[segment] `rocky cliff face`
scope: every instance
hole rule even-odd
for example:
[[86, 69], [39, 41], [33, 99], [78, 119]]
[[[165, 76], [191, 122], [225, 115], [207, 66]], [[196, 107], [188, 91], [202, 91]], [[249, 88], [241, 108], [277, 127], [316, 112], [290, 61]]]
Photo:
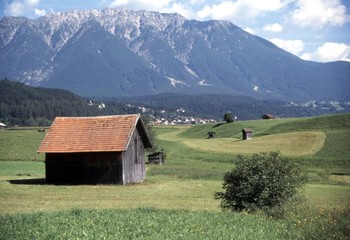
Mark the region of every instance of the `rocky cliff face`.
[[208, 93], [243, 95], [259, 98], [298, 100], [340, 100], [349, 99], [348, 89], [350, 89], [350, 62], [318, 63], [304, 61], [280, 49], [268, 41], [248, 33], [227, 21], [209, 21], [203, 22], [188, 20], [177, 14], [163, 14], [155, 12], [114, 9], [106, 9], [99, 11], [74, 11], [62, 13], [54, 13], [34, 20], [18, 17], [5, 17], [0, 20], [0, 77], [24, 82], [30, 85], [68, 89], [82, 96], [100, 96], [109, 97], [120, 96], [149, 95], [167, 92], [178, 92], [191, 94]]

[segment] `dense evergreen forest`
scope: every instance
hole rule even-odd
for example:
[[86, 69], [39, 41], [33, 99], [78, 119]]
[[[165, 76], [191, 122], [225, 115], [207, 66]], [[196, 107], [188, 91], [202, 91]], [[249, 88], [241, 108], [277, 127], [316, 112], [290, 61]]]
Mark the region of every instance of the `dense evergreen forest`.
[[8, 126], [49, 126], [56, 116], [93, 116], [138, 113], [143, 113], [149, 116], [148, 120], [155, 118], [175, 119], [180, 116], [184, 116], [204, 118], [213, 118], [217, 120], [222, 120], [225, 113], [230, 112], [240, 120], [258, 119], [264, 114], [271, 114], [279, 118], [290, 117], [300, 117], [339, 113], [350, 112], [350, 102], [345, 102], [341, 103], [329, 102], [290, 103], [281, 101], [269, 100], [259, 100], [248, 97], [227, 95], [213, 95], [208, 94], [202, 95], [163, 94], [148, 96], [133, 97], [109, 99], [87, 99], [76, 95], [68, 91], [60, 89], [36, 88], [14, 81], [4, 80], [0, 80], [0, 122], [4, 123]]
[[262, 115], [267, 114], [271, 114], [276, 117], [282, 118], [314, 116], [326, 114], [330, 114], [350, 112], [350, 102], [344, 102], [341, 103], [312, 101], [305, 103], [295, 103], [273, 100], [260, 100], [245, 96], [222, 95], [214, 94], [191, 95], [171, 94], [160, 94], [157, 95], [128, 98], [113, 99], [113, 101], [137, 104], [143, 103], [142, 104], [154, 110], [156, 116], [163, 109], [171, 113], [176, 112], [177, 109], [186, 109], [186, 115], [213, 118], [222, 120], [225, 113], [229, 112], [238, 117], [239, 120], [252, 120], [261, 118]]
[[6, 80], [0, 80], [0, 122], [2, 122], [9, 126], [13, 126], [17, 125], [24, 126], [49, 126], [54, 118], [57, 116], [92, 116], [118, 114], [129, 113], [133, 111], [133, 110], [125, 106], [125, 104], [112, 103], [93, 103], [86, 99], [76, 95], [66, 90], [56, 89], [38, 88], [27, 86], [22, 83]]

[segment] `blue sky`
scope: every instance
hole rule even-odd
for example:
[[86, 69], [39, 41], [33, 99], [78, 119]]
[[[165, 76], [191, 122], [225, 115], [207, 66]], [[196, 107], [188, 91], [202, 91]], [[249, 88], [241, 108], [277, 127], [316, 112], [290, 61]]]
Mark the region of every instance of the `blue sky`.
[[36, 18], [50, 13], [84, 9], [100, 9], [114, 7], [138, 10], [142, 9], [163, 12], [178, 13], [189, 19], [194, 19], [202, 21], [211, 19], [222, 20], [228, 20], [249, 32], [269, 40], [284, 49], [304, 59], [321, 62], [326, 62], [340, 60], [350, 61], [350, 0], [344, 0], [186, 0], [81, 0], [1, 0], [0, 5], [0, 17], [7, 16], [24, 16], [30, 18]]

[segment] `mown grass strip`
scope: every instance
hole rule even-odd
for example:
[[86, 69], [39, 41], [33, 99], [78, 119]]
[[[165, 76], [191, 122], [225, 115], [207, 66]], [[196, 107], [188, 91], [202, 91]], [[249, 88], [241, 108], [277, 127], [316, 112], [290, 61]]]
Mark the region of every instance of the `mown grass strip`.
[[246, 141], [239, 139], [226, 138], [206, 139], [196, 139], [195, 141], [191, 139], [176, 139], [193, 148], [206, 151], [226, 153], [237, 154], [251, 154], [260, 152], [279, 151], [284, 155], [289, 156], [312, 156], [320, 150], [322, 149], [326, 136], [324, 132], [293, 132], [289, 133], [277, 134], [259, 137]]

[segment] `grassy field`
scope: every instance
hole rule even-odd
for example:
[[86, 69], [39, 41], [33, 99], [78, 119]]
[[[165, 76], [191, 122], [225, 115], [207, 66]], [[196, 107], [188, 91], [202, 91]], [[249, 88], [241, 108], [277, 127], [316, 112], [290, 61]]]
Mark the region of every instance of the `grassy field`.
[[303, 132], [299, 132], [283, 133], [265, 136], [263, 136], [246, 141], [236, 138], [227, 138], [229, 137], [213, 139], [196, 139], [196, 140], [183, 137], [176, 132], [172, 132], [161, 135], [161, 140], [171, 139], [176, 142], [180, 142], [194, 149], [197, 149], [201, 151], [236, 154], [251, 154], [264, 151], [280, 151], [283, 155], [290, 156], [308, 156], [313, 155], [322, 149], [327, 135], [323, 132], [311, 131], [305, 131]]
[[[347, 239], [350, 234], [350, 150], [349, 146], [350, 128], [350, 114], [311, 118], [237, 122], [228, 124], [208, 124], [204, 125], [157, 127], [160, 146], [166, 150], [167, 158], [165, 165], [161, 166], [151, 165], [147, 167], [147, 182], [125, 186], [84, 185], [76, 186], [58, 186], [45, 184], [45, 174], [44, 155], [35, 153], [45, 134], [32, 130], [12, 130], [0, 132], [0, 239], [191, 239], [196, 238], [203, 239]], [[213, 194], [221, 189], [223, 174], [234, 167], [237, 154], [248, 154], [270, 150], [278, 150], [304, 166], [311, 179], [302, 192], [304, 198], [299, 205], [290, 206], [284, 213], [276, 213], [272, 216], [260, 213], [256, 214], [234, 213], [222, 212], [219, 208], [219, 201], [214, 199]], [[241, 141], [240, 136], [242, 127], [252, 128], [254, 132], [253, 140]], [[215, 130], [217, 139], [206, 139], [207, 132]]]
[[[341, 230], [342, 222], [336, 222], [332, 214], [321, 210], [312, 214], [315, 218], [305, 218], [295, 217], [286, 221], [277, 220], [266, 216], [229, 213], [218, 213], [206, 211], [202, 212], [196, 212], [184, 210], [162, 210], [151, 208], [142, 208], [140, 209], [111, 211], [106, 210], [83, 211], [79, 209], [62, 212], [23, 214], [0, 217], [0, 221], [5, 221], [9, 224], [0, 225], [0, 230], [3, 234], [2, 239], [128, 239], [250, 239], [254, 240], [279, 239], [346, 239], [346, 235]], [[320, 224], [315, 226], [315, 221]]]
[[0, 132], [0, 161], [5, 161], [9, 160], [14, 161], [44, 161], [44, 154], [39, 155], [36, 151], [45, 135], [45, 132], [39, 132], [35, 129], [20, 129], [14, 130], [4, 131]]

